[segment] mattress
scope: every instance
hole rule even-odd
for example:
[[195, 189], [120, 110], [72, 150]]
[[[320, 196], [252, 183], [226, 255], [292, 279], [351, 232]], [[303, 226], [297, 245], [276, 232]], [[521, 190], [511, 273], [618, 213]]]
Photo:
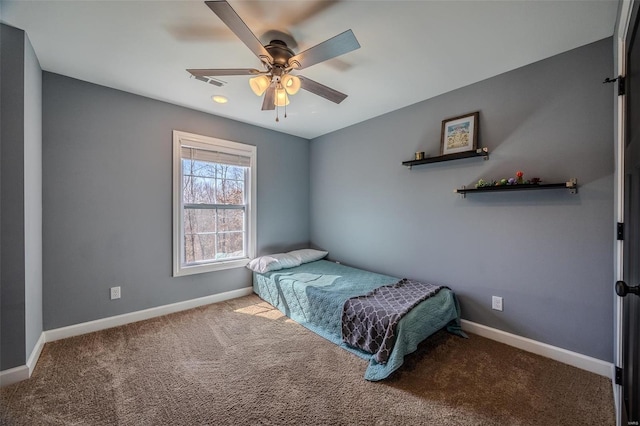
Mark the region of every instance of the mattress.
[[444, 288], [434, 296], [420, 303], [402, 318], [398, 324], [397, 337], [392, 353], [386, 363], [377, 363], [372, 354], [352, 347], [342, 341], [341, 320], [344, 302], [349, 298], [365, 294], [378, 287], [399, 282], [398, 278], [370, 272], [324, 260], [319, 260], [292, 268], [264, 273], [254, 272], [253, 289], [257, 295], [303, 326], [356, 355], [369, 361], [364, 377], [368, 380], [375, 381], [384, 379], [401, 366], [406, 355], [415, 351], [419, 343], [435, 332], [445, 327], [451, 332], [464, 336], [461, 330], [459, 321], [460, 315], [459, 306], [454, 293], [449, 288]]

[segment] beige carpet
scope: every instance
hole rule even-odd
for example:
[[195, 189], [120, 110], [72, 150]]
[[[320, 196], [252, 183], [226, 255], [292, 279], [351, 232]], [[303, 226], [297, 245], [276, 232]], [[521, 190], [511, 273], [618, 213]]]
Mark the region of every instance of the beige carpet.
[[418, 351], [407, 358], [405, 366], [384, 382], [368, 382], [363, 379], [366, 362], [298, 325], [254, 295], [95, 333], [46, 344], [32, 378], [0, 390], [0, 425], [416, 425], [615, 425], [611, 381], [605, 378], [474, 335], [464, 339], [441, 332], [421, 345]]

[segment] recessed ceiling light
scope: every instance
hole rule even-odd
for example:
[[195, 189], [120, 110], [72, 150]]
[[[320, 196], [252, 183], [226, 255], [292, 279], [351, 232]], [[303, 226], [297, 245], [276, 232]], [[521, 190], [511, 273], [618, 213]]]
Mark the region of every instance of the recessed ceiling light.
[[222, 104], [227, 103], [229, 99], [224, 96], [218, 95], [214, 95], [213, 97], [212, 95], [212, 100], [217, 103]]

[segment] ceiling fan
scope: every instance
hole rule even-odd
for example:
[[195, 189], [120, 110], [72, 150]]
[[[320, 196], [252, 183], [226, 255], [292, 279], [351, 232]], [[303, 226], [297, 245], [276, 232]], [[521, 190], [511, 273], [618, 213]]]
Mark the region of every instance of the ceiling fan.
[[291, 74], [291, 70], [300, 70], [360, 48], [359, 43], [351, 30], [346, 31], [306, 50], [296, 54], [281, 40], [271, 40], [269, 44], [263, 45], [226, 0], [213, 0], [204, 2], [260, 60], [265, 70], [250, 68], [218, 69], [186, 69], [197, 79], [208, 81], [211, 77], [235, 75], [252, 75], [250, 86], [254, 93], [259, 96], [264, 95], [262, 110], [273, 110], [277, 107], [289, 105], [288, 95], [294, 95], [301, 88], [324, 98], [337, 104], [343, 101], [347, 95], [303, 76]]

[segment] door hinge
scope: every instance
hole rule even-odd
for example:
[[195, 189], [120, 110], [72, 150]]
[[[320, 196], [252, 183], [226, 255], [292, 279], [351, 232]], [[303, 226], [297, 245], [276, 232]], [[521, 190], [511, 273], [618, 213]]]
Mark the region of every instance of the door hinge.
[[615, 384], [620, 385], [622, 385], [623, 379], [623, 369], [619, 367], [616, 366], [615, 369]]
[[626, 91], [625, 82], [625, 77], [624, 77], [620, 75], [615, 79], [607, 78], [602, 82], [605, 83], [612, 83], [617, 81], [618, 85], [618, 96], [620, 96], [625, 95]]
[[624, 240], [624, 223], [617, 222], [617, 240]]

